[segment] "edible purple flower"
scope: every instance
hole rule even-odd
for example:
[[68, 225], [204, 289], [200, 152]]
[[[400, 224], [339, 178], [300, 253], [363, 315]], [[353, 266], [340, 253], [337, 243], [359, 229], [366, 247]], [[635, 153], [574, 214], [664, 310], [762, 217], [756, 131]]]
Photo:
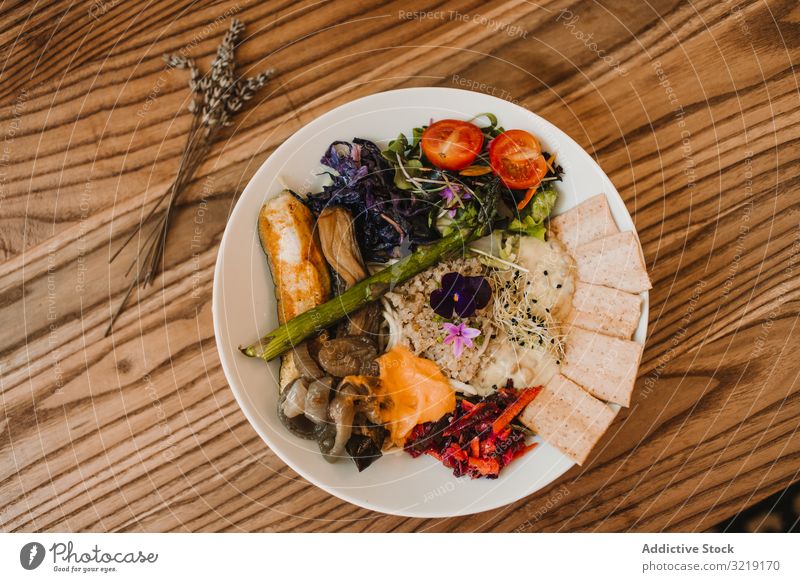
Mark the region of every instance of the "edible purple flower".
[[457, 325], [450, 323], [443, 323], [443, 329], [446, 334], [444, 341], [445, 344], [452, 344], [453, 353], [456, 358], [460, 357], [465, 347], [472, 348], [474, 344], [472, 340], [481, 334], [481, 330], [469, 327], [463, 322]]
[[441, 287], [432, 292], [430, 298], [430, 305], [436, 314], [446, 319], [452, 318], [454, 314], [460, 317], [469, 317], [478, 309], [485, 307], [491, 298], [491, 288], [487, 280], [481, 276], [463, 276], [454, 271], [443, 276]]

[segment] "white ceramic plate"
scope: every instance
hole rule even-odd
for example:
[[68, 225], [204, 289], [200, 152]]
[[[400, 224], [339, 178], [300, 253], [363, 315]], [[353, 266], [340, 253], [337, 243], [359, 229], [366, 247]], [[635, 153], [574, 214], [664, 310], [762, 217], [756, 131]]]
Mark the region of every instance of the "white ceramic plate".
[[[220, 246], [213, 286], [213, 317], [217, 345], [225, 375], [246, 417], [271, 449], [300, 475], [333, 495], [360, 506], [390, 514], [419, 517], [446, 517], [480, 512], [506, 505], [545, 487], [574, 465], [569, 459], [545, 443], [505, 469], [497, 480], [455, 478], [450, 471], [428, 456], [415, 459], [400, 451], [387, 454], [361, 474], [351, 462], [328, 463], [321, 457], [315, 443], [291, 436], [279, 423], [276, 412], [278, 364], [247, 358], [238, 351], [238, 346], [249, 343], [277, 325], [276, 302], [269, 269], [257, 238], [256, 223], [258, 212], [265, 199], [282, 191], [281, 177], [297, 192], [318, 191], [322, 182], [319, 159], [332, 141], [360, 137], [370, 139], [382, 146], [402, 132], [409, 134], [412, 128], [434, 119], [449, 118], [468, 119], [481, 112], [495, 112], [503, 128], [524, 128], [538, 137], [547, 151], [556, 152], [566, 174], [559, 186], [558, 214], [599, 192], [605, 193], [620, 230], [634, 230], [633, 222], [613, 184], [589, 155], [579, 145], [551, 123], [521, 107], [485, 94], [446, 88], [414, 88], [375, 94], [340, 106], [306, 125], [279, 147], [260, 167], [242, 194], [230, 218]], [[648, 306], [645, 292], [641, 321], [634, 339], [643, 343], [646, 333]]]

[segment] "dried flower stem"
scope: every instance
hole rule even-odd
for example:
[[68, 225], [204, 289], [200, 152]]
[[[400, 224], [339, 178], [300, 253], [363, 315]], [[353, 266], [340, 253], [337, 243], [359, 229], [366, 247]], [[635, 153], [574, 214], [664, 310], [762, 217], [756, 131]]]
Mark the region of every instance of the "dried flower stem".
[[168, 68], [185, 69], [190, 71], [189, 85], [192, 90], [192, 99], [188, 108], [192, 115], [192, 121], [184, 149], [175, 178], [170, 187], [155, 202], [150, 210], [137, 227], [112, 256], [110, 261], [114, 261], [120, 253], [142, 230], [152, 217], [158, 214], [156, 221], [126, 273], [126, 277], [135, 269], [136, 274], [111, 320], [105, 334], [109, 334], [136, 286], [152, 284], [156, 277], [162, 264], [171, 220], [177, 200], [190, 183], [221, 129], [232, 124], [232, 119], [255, 94], [276, 72], [271, 69], [249, 78], [236, 78], [234, 52], [245, 26], [239, 20], [233, 19], [219, 47], [208, 74], [202, 76], [193, 59], [174, 54], [163, 56]]

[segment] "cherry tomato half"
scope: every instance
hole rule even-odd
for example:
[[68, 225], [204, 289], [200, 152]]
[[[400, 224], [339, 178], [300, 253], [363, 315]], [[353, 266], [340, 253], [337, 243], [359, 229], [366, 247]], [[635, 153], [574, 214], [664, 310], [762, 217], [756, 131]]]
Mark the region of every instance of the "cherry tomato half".
[[512, 189], [528, 189], [538, 184], [547, 172], [547, 164], [542, 154], [540, 144], [534, 136], [523, 130], [514, 129], [506, 131], [492, 140], [489, 151], [490, 165], [506, 186]]
[[451, 119], [446, 119], [432, 123], [423, 133], [421, 139], [422, 150], [430, 162], [436, 167], [447, 170], [460, 170], [470, 166], [477, 157], [483, 145], [484, 136], [480, 128], [469, 122]]

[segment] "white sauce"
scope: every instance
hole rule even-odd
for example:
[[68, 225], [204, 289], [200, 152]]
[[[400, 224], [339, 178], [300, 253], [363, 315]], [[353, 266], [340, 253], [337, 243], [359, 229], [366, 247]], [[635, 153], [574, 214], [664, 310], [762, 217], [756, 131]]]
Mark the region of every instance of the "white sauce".
[[512, 380], [514, 386], [518, 388], [535, 386], [546, 383], [558, 372], [558, 365], [555, 357], [550, 350], [525, 348], [509, 340], [505, 334], [499, 334], [496, 339], [491, 340], [491, 345], [486, 351], [491, 353], [485, 366], [480, 369], [470, 383], [483, 387], [504, 387], [508, 379]]
[[[522, 236], [516, 263], [528, 270], [527, 274], [518, 274], [518, 283], [526, 298], [523, 311], [528, 323], [536, 318], [545, 322], [550, 335], [559, 336], [561, 320], [569, 313], [575, 286], [574, 261], [560, 241], [553, 239], [545, 242], [533, 237]], [[480, 388], [503, 387], [510, 378], [516, 388], [545, 384], [559, 371], [560, 359], [557, 342], [540, 344], [527, 334], [515, 339], [507, 334], [515, 335], [515, 328], [498, 332], [496, 337], [490, 340], [486, 349], [487, 359], [469, 383]], [[496, 291], [493, 301], [502, 300]], [[509, 281], [513, 275], [509, 273]]]
[[538, 300], [533, 306], [533, 312], [547, 319], [551, 317], [559, 321], [565, 317], [571, 308], [571, 300], [575, 289], [574, 261], [564, 246], [558, 239], [552, 238], [546, 242], [534, 237], [522, 237], [517, 260], [519, 264], [529, 270], [527, 292], [531, 296]]

